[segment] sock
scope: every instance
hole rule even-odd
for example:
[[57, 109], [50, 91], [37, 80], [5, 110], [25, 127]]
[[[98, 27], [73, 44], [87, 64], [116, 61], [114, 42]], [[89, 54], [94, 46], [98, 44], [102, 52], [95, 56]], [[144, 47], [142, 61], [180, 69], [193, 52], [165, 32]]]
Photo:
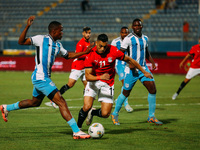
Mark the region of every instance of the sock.
[[127, 97], [124, 102], [124, 106], [128, 105], [128, 97]]
[[60, 90], [61, 95], [65, 93], [69, 88], [70, 90], [70, 88], [67, 84], [63, 86], [62, 86]]
[[187, 83], [186, 83], [183, 81], [180, 86], [177, 92], [178, 95], [184, 87]]
[[91, 115], [94, 116], [102, 117], [101, 109], [96, 109], [98, 110], [92, 110], [92, 111]]
[[80, 112], [79, 110], [78, 123], [77, 124], [79, 128], [82, 128], [82, 125], [87, 116], [89, 111], [85, 112], [84, 113], [83, 108], [81, 108]]
[[149, 110], [149, 117], [153, 117], [155, 113], [156, 105], [156, 94], [150, 94], [149, 92], [148, 96]]
[[19, 102], [15, 103], [12, 104], [8, 105], [7, 106], [7, 110], [9, 111], [21, 109], [19, 107]]
[[[127, 97], [124, 102], [125, 103], [123, 103], [125, 107], [128, 103], [128, 97]], [[122, 85], [121, 92], [122, 94], [123, 91], [123, 87]]]
[[118, 115], [119, 112], [121, 108], [124, 101], [125, 101], [126, 97], [121, 93], [118, 97], [115, 108], [112, 114], [114, 115]]
[[71, 120], [67, 122], [70, 126], [71, 127], [73, 132], [75, 132], [75, 133], [80, 131], [80, 129], [78, 127], [76, 122], [74, 118], [71, 119]]

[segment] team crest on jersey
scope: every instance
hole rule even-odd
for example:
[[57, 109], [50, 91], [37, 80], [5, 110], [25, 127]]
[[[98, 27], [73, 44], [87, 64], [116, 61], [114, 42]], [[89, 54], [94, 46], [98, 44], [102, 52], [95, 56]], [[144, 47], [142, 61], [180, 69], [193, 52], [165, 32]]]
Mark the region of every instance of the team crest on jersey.
[[112, 57], [109, 57], [108, 60], [109, 63], [113, 62], [112, 61]]
[[55, 84], [51, 81], [49, 84], [52, 86], [55, 86]]
[[126, 83], [125, 86], [127, 89], [129, 86], [129, 84]]

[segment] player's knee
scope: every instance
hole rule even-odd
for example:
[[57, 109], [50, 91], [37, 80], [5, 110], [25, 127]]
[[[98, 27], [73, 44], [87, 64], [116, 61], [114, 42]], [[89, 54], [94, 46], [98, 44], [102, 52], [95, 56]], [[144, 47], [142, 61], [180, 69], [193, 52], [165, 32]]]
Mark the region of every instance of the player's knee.
[[108, 118], [110, 115], [110, 113], [106, 112], [100, 112], [103, 114], [101, 114], [103, 118]]
[[157, 90], [156, 92], [156, 89], [152, 90], [150, 90], [149, 93], [152, 94], [156, 94]]
[[84, 104], [83, 109], [86, 113], [88, 111], [93, 107], [91, 105], [85, 105]]

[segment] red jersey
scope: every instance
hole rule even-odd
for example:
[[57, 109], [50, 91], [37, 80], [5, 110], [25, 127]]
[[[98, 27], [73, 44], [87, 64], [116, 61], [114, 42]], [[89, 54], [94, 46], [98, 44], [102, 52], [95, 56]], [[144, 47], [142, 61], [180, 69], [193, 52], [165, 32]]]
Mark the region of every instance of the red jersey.
[[193, 58], [191, 65], [191, 68], [200, 68], [200, 48], [199, 44], [192, 46], [191, 51], [190, 49], [189, 53]]
[[105, 53], [103, 54], [98, 54], [96, 50], [96, 46], [94, 47], [90, 53], [86, 56], [85, 63], [85, 68], [92, 68], [92, 74], [95, 76], [99, 76], [105, 73], [108, 73], [110, 76], [110, 80], [102, 80], [100, 81], [105, 82], [110, 86], [112, 86], [114, 84], [115, 70], [115, 61], [116, 59], [123, 60], [125, 55], [124, 53], [119, 50], [114, 46], [110, 45], [108, 45], [108, 47]]
[[[84, 69], [84, 61], [87, 54], [83, 55], [75, 59], [74, 60], [72, 64], [71, 69], [81, 70]], [[89, 40], [88, 42], [83, 38], [77, 43], [76, 48], [76, 52], [75, 50], [76, 54], [78, 52], [84, 52], [90, 44]]]

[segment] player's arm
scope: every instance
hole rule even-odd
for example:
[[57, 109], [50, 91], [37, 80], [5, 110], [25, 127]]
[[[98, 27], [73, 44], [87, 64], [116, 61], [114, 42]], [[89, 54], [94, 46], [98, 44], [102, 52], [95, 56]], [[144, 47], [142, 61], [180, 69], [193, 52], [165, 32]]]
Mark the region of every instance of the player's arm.
[[149, 78], [153, 78], [151, 74], [143, 69], [139, 63], [136, 62], [138, 61], [136, 61], [130, 57], [126, 55], [124, 57], [124, 61], [125, 61], [132, 66], [133, 66], [140, 70], [144, 75], [145, 76]]
[[31, 26], [35, 18], [35, 16], [30, 16], [27, 21], [27, 24], [25, 28], [22, 32], [19, 38], [18, 43], [18, 44], [23, 45], [31, 45], [31, 39], [30, 38], [26, 38], [26, 35], [30, 26]]
[[[83, 47], [82, 43], [78, 42], [76, 46], [76, 53], [81, 52], [85, 51], [84, 50], [84, 45]], [[80, 56], [77, 58], [82, 59], [86, 59], [84, 58], [88, 55], [86, 54]]]
[[85, 76], [87, 81], [91, 81], [104, 80], [109, 80], [110, 79], [110, 75], [107, 73], [102, 74], [104, 75], [98, 76], [94, 76], [92, 73], [92, 68], [85, 68]]
[[125, 49], [121, 47], [120, 50], [120, 52], [121, 50], [124, 54], [126, 50]]
[[179, 65], [180, 68], [182, 68], [184, 63], [187, 61], [185, 60], [187, 60], [192, 57], [191, 56], [190, 54], [187, 54], [184, 59], [183, 59]]
[[68, 54], [67, 57], [64, 58], [69, 59], [73, 59], [78, 57], [89, 53], [93, 47], [94, 45], [94, 43], [90, 44], [86, 50], [87, 51], [81, 52], [76, 52], [78, 53], [73, 52]]
[[152, 65], [152, 70], [155, 70], [156, 68], [155, 62], [154, 61], [152, 57], [151, 56], [150, 52], [148, 50], [148, 46], [146, 49], [146, 58]]

